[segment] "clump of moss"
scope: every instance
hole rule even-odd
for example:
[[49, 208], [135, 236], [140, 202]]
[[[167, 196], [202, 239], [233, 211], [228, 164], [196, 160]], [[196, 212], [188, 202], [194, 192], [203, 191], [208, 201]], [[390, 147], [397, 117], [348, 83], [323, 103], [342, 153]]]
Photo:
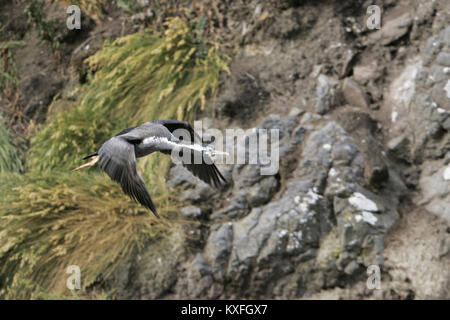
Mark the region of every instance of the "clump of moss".
[[342, 252], [342, 248], [339, 237], [335, 226], [329, 233], [329, 234], [325, 236], [321, 242], [317, 258], [319, 265], [323, 268], [327, 268], [330, 261], [336, 262]]

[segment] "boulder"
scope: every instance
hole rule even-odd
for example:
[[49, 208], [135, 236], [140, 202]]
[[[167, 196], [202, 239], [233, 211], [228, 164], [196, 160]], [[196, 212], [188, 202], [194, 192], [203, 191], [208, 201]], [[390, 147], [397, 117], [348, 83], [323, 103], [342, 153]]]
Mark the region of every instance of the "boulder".
[[350, 105], [358, 107], [365, 109], [369, 107], [369, 102], [368, 98], [366, 94], [358, 84], [350, 78], [345, 78], [342, 84], [342, 91], [346, 102]]
[[381, 28], [377, 31], [371, 34], [370, 35], [368, 41], [371, 44], [379, 43], [382, 45], [389, 45], [402, 37], [407, 34], [410, 29], [412, 22], [412, 15], [408, 12], [406, 12], [394, 18], [392, 18], [383, 23]]

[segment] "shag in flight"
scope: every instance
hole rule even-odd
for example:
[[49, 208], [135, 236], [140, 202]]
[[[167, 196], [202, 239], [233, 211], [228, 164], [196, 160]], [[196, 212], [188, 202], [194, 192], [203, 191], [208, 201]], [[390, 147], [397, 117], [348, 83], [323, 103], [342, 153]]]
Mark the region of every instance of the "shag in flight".
[[[136, 158], [142, 157], [157, 151], [170, 155], [175, 148], [184, 152], [190, 152], [191, 162], [182, 164], [196, 176], [205, 182], [217, 188], [227, 182], [210, 158], [217, 154], [224, 154], [213, 150], [211, 147], [195, 142], [194, 138], [198, 137], [189, 123], [173, 120], [155, 120], [143, 124], [139, 126], [126, 129], [104, 142], [98, 151], [83, 158], [83, 160], [91, 159], [89, 162], [73, 170], [77, 171], [95, 165], [98, 161], [101, 169], [107, 173], [110, 178], [120, 184], [123, 192], [149, 209], [158, 217], [159, 216], [142, 178], [136, 168]], [[192, 141], [183, 141], [172, 134], [178, 129], [186, 130]], [[194, 162], [194, 158], [202, 160]]]

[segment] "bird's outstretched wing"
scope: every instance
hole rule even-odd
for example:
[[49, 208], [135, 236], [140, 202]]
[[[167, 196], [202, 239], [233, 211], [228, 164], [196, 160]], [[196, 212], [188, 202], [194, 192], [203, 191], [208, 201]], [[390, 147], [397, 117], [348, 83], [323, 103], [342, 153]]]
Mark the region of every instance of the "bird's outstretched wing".
[[[187, 169], [203, 181], [218, 188], [223, 184], [228, 182], [226, 180], [211, 159], [208, 158], [207, 164], [204, 160], [207, 156], [203, 153], [202, 155], [195, 154], [201, 152], [185, 148], [186, 152], [191, 152], [191, 159], [190, 164], [183, 164]], [[190, 124], [186, 122], [174, 120], [156, 120], [151, 122], [165, 126], [171, 133], [178, 129], [183, 129], [188, 131], [191, 139], [190, 143], [196, 143], [194, 142], [202, 143], [200, 137], [194, 130]], [[202, 159], [202, 163], [197, 164], [193, 163], [195, 158]]]
[[202, 152], [202, 155], [196, 156], [202, 159], [202, 163], [197, 164], [193, 163], [197, 153], [201, 153], [199, 151], [191, 150], [185, 150], [191, 152], [191, 160], [190, 164], [183, 164], [185, 168], [186, 168], [196, 176], [205, 182], [218, 188], [222, 185], [227, 183], [227, 181], [216, 166], [211, 160], [207, 161], [211, 164], [207, 164], [204, 160], [204, 157], [209, 157]]
[[159, 218], [158, 214], [144, 183], [143, 179], [137, 171], [136, 166], [136, 161], [134, 145], [119, 136], [115, 136], [104, 143], [98, 152], [99, 156], [99, 161], [101, 169], [106, 172], [111, 179], [119, 183], [120, 183], [122, 190], [133, 199], [149, 209]]

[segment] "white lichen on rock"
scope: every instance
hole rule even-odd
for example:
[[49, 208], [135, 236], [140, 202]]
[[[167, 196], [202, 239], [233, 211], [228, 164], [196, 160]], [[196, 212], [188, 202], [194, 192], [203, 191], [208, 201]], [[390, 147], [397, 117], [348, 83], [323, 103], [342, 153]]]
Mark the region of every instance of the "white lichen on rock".
[[443, 175], [443, 179], [446, 181], [449, 181], [450, 179], [450, 164], [444, 171]]
[[450, 97], [450, 80], [448, 80], [444, 88], [445, 92], [446, 90], [447, 96], [449, 99]]
[[378, 218], [370, 212], [366, 211], [363, 211], [362, 214], [362, 219], [366, 222], [372, 225], [375, 225], [378, 220]]
[[358, 192], [354, 192], [353, 194], [348, 200], [350, 204], [360, 211], [376, 212], [380, 211], [379, 210], [377, 206], [376, 203], [366, 197], [362, 194]]

